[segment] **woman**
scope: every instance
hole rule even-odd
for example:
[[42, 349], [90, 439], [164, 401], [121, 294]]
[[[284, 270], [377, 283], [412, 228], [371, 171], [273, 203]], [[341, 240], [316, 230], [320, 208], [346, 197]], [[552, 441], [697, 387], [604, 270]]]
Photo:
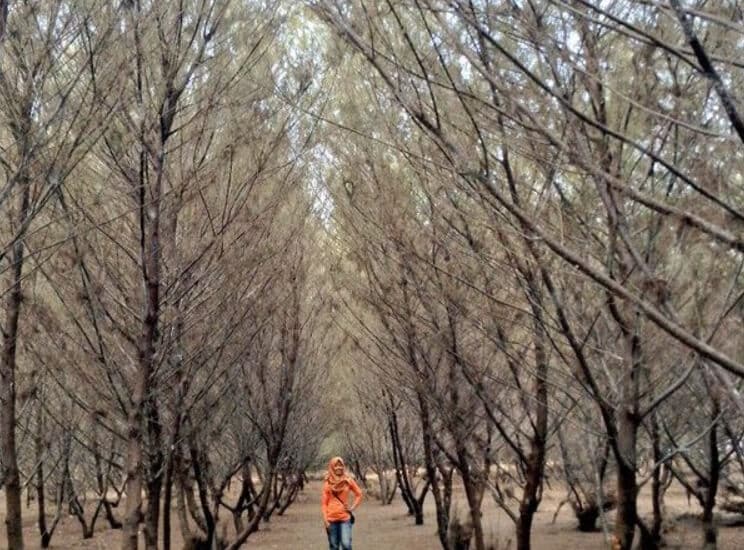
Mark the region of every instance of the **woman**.
[[[324, 522], [329, 541], [330, 550], [352, 550], [351, 537], [351, 514], [359, 505], [362, 499], [362, 493], [358, 485], [345, 472], [345, 466], [341, 457], [335, 457], [330, 460], [327, 473], [325, 478], [321, 500], [321, 504]], [[349, 508], [348, 503], [349, 491], [355, 495], [353, 504]]]

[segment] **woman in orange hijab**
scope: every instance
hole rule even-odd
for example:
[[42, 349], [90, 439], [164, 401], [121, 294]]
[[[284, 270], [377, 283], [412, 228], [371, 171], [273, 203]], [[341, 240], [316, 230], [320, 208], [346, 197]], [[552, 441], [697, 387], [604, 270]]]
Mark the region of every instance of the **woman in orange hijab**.
[[[328, 535], [330, 550], [352, 550], [351, 535], [353, 512], [359, 505], [362, 499], [362, 491], [353, 479], [346, 474], [343, 459], [339, 457], [334, 457], [329, 462], [328, 471], [325, 477], [321, 499], [321, 505], [326, 531]], [[354, 494], [354, 501], [352, 505], [348, 505], [349, 492]]]

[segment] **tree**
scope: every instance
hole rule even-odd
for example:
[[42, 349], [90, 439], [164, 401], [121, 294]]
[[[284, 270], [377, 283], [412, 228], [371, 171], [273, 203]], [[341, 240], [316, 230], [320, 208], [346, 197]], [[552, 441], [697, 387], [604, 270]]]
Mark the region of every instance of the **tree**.
[[[101, 69], [94, 57], [110, 40], [106, 7], [98, 2], [72, 5], [61, 0], [31, 2], [11, 5], [5, 2], [0, 7], [0, 45], [4, 53], [0, 65], [0, 138], [3, 143], [1, 160], [4, 177], [0, 203], [6, 210], [0, 259], [3, 263], [5, 312], [2, 355], [0, 359], [0, 448], [3, 459], [7, 514], [6, 523], [9, 547], [24, 548], [21, 525], [20, 482], [15, 434], [16, 424], [16, 403], [19, 381], [17, 373], [22, 332], [25, 281], [32, 275], [26, 267], [29, 261], [43, 262], [47, 255], [41, 248], [35, 248], [49, 221], [45, 216], [49, 204], [57, 200], [65, 182], [84, 156], [100, 137], [107, 108], [106, 99], [111, 92], [98, 93], [95, 78], [106, 87], [111, 79], [110, 69]], [[91, 29], [87, 13], [101, 15], [99, 27]]]
[[[701, 333], [689, 302], [689, 273], [677, 270], [682, 258], [693, 250], [693, 270], [706, 266], [708, 247], [725, 250], [725, 279], [738, 288], [737, 264], [742, 245], [731, 228], [740, 217], [739, 195], [721, 192], [730, 188], [730, 180], [720, 177], [723, 157], [742, 143], [738, 136], [738, 109], [726, 85], [711, 70], [713, 57], [737, 81], [742, 77], [731, 56], [734, 32], [712, 13], [673, 4], [676, 21], [665, 18], [667, 7], [535, 1], [523, 6], [505, 2], [388, 2], [372, 8], [363, 3], [341, 4], [330, 1], [310, 3], [323, 20], [376, 71], [371, 78], [386, 104], [401, 109], [409, 123], [397, 122], [387, 141], [421, 163], [453, 194], [474, 195], [491, 213], [496, 232], [518, 230], [543, 296], [542, 309], [552, 309], [560, 342], [551, 339], [577, 386], [595, 402], [616, 460], [618, 511], [614, 538], [619, 548], [631, 548], [638, 527], [645, 547], [658, 545], [658, 517], [651, 528], [637, 515], [636, 504], [642, 427], [645, 421], [654, 446], [656, 409], [677, 392], [698, 363], [685, 360], [670, 372], [657, 366], [656, 343], [660, 338], [681, 357], [695, 353], [716, 365], [714, 371], [723, 387], [733, 387], [728, 375], [743, 376], [737, 347], [721, 339], [721, 329], [739, 295], [716, 285], [701, 290], [708, 301], [721, 305]], [[600, 339], [602, 350], [622, 359], [604, 373], [584, 343]], [[692, 18], [702, 28], [719, 28], [725, 37], [714, 45], [698, 41]], [[577, 284], [573, 269], [585, 279], [585, 296], [575, 297], [570, 285]], [[724, 112], [711, 110], [708, 91], [713, 87]], [[692, 49], [670, 46], [682, 35]], [[718, 153], [701, 161], [699, 152], [713, 148]], [[378, 137], [361, 125], [356, 130], [374, 139]], [[704, 186], [703, 171], [717, 183]], [[421, 148], [415, 138], [425, 138], [430, 146]], [[681, 155], [682, 144], [697, 157]], [[659, 488], [657, 464], [654, 487]]]

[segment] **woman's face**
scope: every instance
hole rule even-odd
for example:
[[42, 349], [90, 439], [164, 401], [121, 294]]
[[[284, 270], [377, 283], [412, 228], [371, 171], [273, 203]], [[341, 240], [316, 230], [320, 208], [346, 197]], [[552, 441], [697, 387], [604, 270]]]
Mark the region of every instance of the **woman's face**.
[[336, 461], [333, 466], [333, 470], [334, 474], [339, 475], [337, 476], [343, 475], [345, 467], [344, 468], [344, 463], [341, 461]]

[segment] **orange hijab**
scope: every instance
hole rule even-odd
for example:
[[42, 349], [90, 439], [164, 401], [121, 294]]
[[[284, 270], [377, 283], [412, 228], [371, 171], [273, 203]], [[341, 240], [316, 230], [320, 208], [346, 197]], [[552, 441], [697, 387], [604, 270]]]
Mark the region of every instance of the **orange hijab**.
[[334, 457], [329, 461], [328, 468], [325, 478], [326, 483], [328, 483], [330, 489], [335, 493], [339, 493], [349, 486], [350, 480], [349, 476], [345, 473], [340, 476], [336, 475], [333, 469], [338, 463], [344, 464], [342, 457]]

